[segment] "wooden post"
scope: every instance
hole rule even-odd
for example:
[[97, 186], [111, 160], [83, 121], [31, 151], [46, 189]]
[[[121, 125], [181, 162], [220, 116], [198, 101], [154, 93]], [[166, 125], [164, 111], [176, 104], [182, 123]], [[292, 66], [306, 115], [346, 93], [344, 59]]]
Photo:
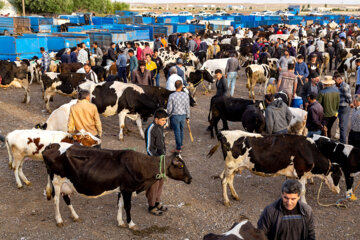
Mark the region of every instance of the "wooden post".
[[22, 4], [23, 16], [25, 16], [25, 0], [22, 0]]

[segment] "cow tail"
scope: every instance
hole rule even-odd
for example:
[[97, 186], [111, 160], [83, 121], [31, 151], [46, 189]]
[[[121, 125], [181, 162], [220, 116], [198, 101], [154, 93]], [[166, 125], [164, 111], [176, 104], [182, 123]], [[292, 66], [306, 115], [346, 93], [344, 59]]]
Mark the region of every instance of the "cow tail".
[[45, 190], [46, 194], [47, 200], [51, 200], [51, 198], [54, 198], [55, 194], [54, 187], [52, 181], [53, 174], [49, 174], [48, 172], [48, 183], [46, 187], [46, 192]]
[[208, 117], [208, 122], [210, 122], [210, 117], [212, 110], [212, 106], [213, 98], [215, 97], [212, 97], [210, 101], [210, 107]]
[[220, 145], [220, 142], [218, 142], [218, 144], [211, 148], [211, 149], [207, 155], [207, 158], [213, 157], [212, 156], [218, 149]]
[[7, 148], [9, 159], [9, 168], [12, 169], [13, 169], [13, 157], [12, 152], [10, 148], [10, 144], [8, 140], [8, 138], [6, 135], [5, 143]]

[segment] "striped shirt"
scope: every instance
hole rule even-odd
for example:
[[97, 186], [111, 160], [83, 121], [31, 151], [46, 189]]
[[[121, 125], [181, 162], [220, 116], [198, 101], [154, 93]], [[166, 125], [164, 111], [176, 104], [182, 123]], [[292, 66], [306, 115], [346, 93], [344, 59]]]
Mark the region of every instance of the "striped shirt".
[[351, 130], [356, 132], [360, 132], [360, 107], [358, 107], [354, 109], [352, 113], [351, 126]]
[[42, 55], [43, 59], [43, 65], [44, 69], [47, 69], [49, 67], [50, 63], [50, 57], [48, 53], [46, 52], [45, 51]]
[[168, 100], [167, 108], [167, 111], [170, 116], [173, 115], [186, 115], [186, 119], [190, 117], [189, 95], [188, 94], [182, 91], [178, 92], [171, 93]]

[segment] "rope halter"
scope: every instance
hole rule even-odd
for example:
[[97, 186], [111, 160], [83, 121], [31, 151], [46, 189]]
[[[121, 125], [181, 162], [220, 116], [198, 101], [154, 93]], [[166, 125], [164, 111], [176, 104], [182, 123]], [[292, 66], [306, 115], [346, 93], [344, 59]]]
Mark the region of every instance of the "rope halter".
[[[166, 180], [167, 179], [166, 172], [165, 159], [165, 155], [161, 155], [160, 157], [159, 168], [159, 174], [156, 175], [156, 178], [157, 180], [164, 179]], [[162, 166], [163, 164], [163, 168], [164, 172], [162, 172]]]

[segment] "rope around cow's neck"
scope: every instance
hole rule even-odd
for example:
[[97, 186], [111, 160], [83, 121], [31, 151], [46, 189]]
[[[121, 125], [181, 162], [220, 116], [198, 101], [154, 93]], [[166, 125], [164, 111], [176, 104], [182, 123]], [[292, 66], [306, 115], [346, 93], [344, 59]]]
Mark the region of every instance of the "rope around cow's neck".
[[201, 77], [200, 81], [196, 84], [194, 84], [194, 87], [198, 86], [198, 85], [204, 81], [203, 74], [204, 73], [201, 73]]
[[[156, 175], [156, 178], [157, 180], [164, 179], [166, 180], [167, 178], [166, 174], [166, 170], [165, 155], [161, 155], [160, 157], [159, 168], [159, 174]], [[164, 172], [162, 172], [162, 166], [163, 164], [163, 168]]]

